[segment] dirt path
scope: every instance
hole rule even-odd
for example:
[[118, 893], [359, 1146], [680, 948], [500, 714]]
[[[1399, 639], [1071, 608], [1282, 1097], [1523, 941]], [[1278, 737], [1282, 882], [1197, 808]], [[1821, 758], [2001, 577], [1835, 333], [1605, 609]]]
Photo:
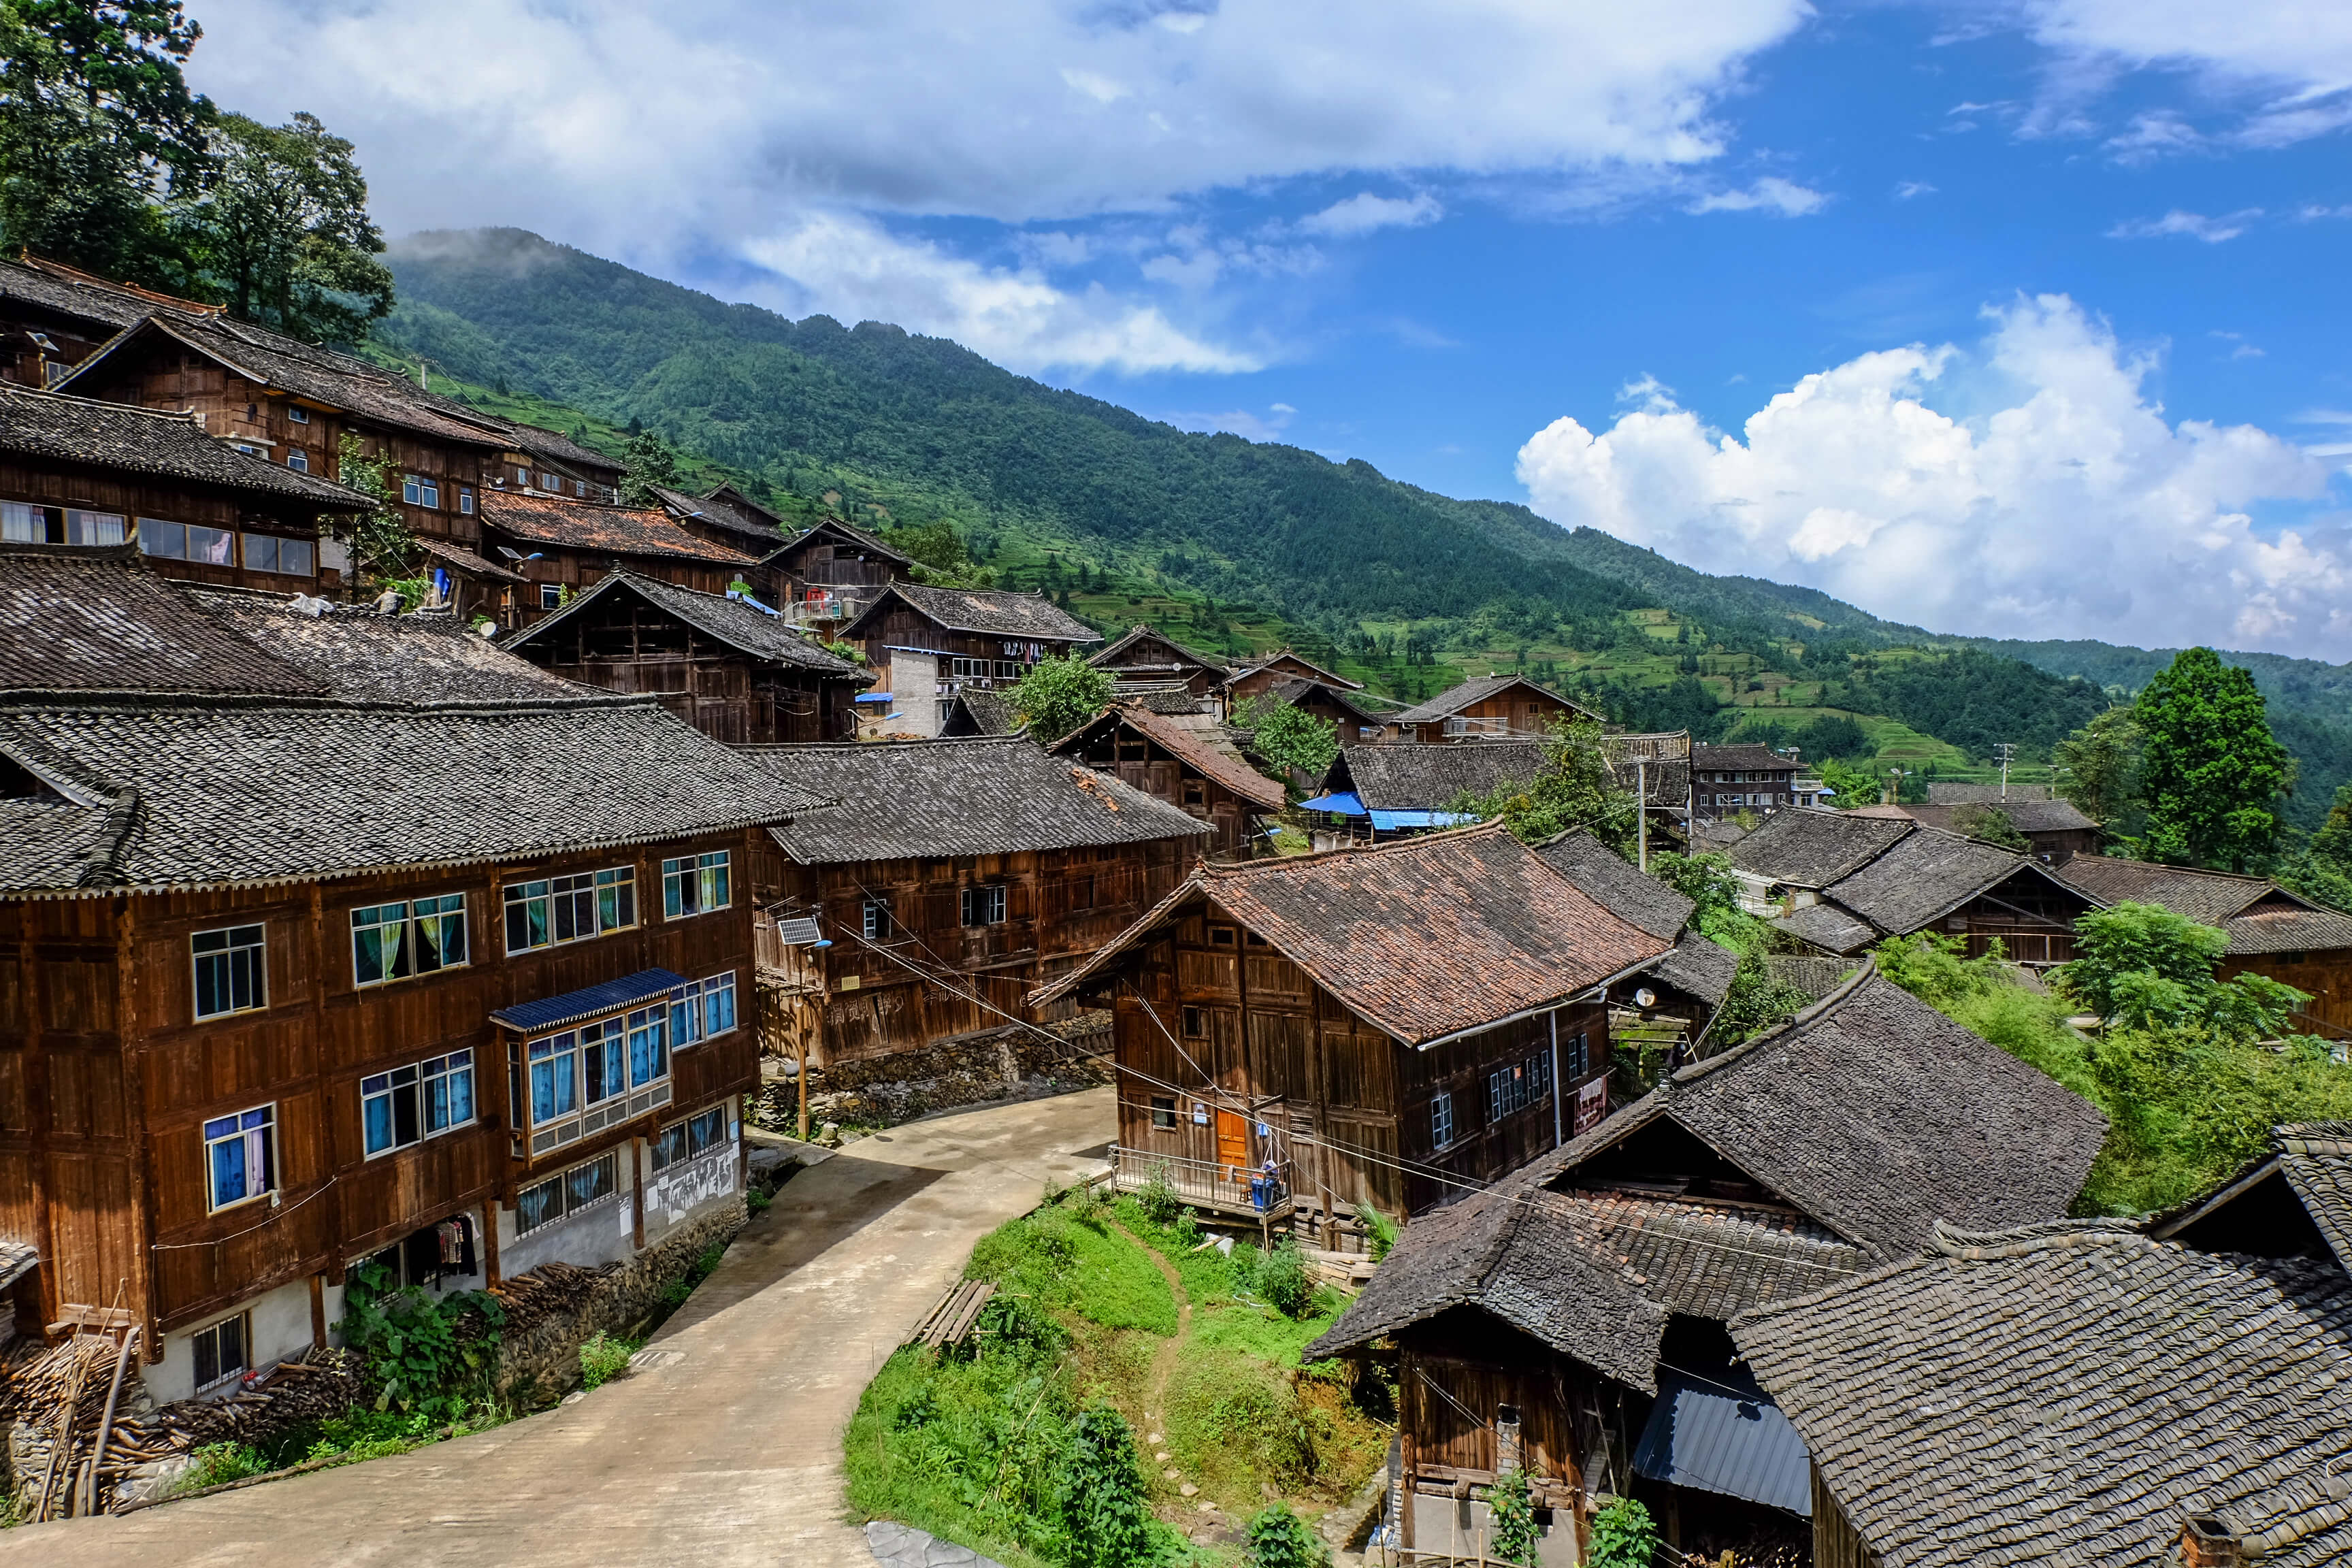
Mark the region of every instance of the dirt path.
[[1156, 1351], [1149, 1376], [1145, 1411], [1148, 1419], [1156, 1422], [1165, 1421], [1165, 1390], [1174, 1373], [1177, 1359], [1192, 1335], [1193, 1308], [1179, 1271], [1161, 1254], [1115, 1220], [1108, 1222], [1112, 1228], [1139, 1248], [1161, 1274], [1170, 1287], [1178, 1309], [1179, 1321], [1177, 1332]]
[[0, 1531], [0, 1562], [53, 1568], [310, 1568], [323, 1564], [433, 1564], [435, 1568], [672, 1568], [684, 1562], [704, 1568], [875, 1568], [864, 1534], [845, 1522], [841, 1436], [870, 1376], [954, 1279], [982, 1235], [1034, 1205], [1045, 1182], [1065, 1184], [1101, 1166], [1099, 1147], [1114, 1130], [1111, 1089], [981, 1110], [910, 1124], [861, 1142], [788, 1184], [655, 1341], [679, 1360], [616, 1382], [555, 1411], [412, 1453], [111, 1518]]

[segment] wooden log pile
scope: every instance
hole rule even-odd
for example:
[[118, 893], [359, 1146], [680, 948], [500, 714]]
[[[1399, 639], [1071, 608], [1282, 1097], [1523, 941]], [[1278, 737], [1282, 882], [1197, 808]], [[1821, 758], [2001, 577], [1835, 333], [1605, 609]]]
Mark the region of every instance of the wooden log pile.
[[576, 1315], [583, 1309], [599, 1284], [618, 1272], [622, 1266], [616, 1261], [592, 1268], [554, 1260], [541, 1264], [528, 1273], [509, 1278], [490, 1288], [490, 1292], [506, 1310], [507, 1321], [500, 1331], [509, 1337], [550, 1317]]

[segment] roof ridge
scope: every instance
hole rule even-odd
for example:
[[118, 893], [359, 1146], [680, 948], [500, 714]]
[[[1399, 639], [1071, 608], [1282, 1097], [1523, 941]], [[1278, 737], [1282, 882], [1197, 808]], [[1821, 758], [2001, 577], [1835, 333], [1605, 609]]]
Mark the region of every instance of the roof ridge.
[[1776, 1025], [1724, 1051], [1679, 1069], [1659, 1084], [1660, 1089], [1697, 1080], [1717, 1069], [1745, 1059], [1765, 1043], [1780, 1038], [1801, 1026], [1809, 1026], [1837, 1007], [1843, 1005], [1864, 982], [1877, 973], [1874, 957], [1864, 952], [1860, 968], [1832, 989], [1781, 1024]]
[[1939, 1218], [1934, 1221], [1928, 1253], [1958, 1260], [1984, 1261], [2011, 1258], [2048, 1250], [2137, 1241], [2154, 1246], [2143, 1217], [2095, 1217], [2063, 1219], [1989, 1232], [1962, 1230]]
[[118, 402], [0, 381], [0, 390], [13, 395], [103, 409], [116, 414], [134, 414], [154, 418], [194, 425], [200, 423], [194, 410], [165, 409]]

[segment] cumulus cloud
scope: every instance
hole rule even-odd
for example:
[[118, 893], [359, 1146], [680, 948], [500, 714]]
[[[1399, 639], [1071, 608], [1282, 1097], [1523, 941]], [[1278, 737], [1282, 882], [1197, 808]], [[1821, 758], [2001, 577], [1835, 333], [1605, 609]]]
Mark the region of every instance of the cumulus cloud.
[[1783, 216], [1807, 216], [1827, 205], [1828, 195], [1778, 176], [1765, 176], [1744, 190], [1729, 190], [1700, 195], [1685, 209], [1691, 213], [1763, 211]]
[[1538, 510], [1566, 526], [1591, 525], [1710, 572], [1751, 574], [1815, 585], [1887, 616], [1954, 632], [2038, 637], [2089, 636], [2150, 645], [2205, 641], [2338, 659], [2352, 657], [2352, 542], [2341, 527], [2257, 531], [2249, 508], [2324, 495], [2327, 468], [2294, 444], [2254, 427], [2169, 421], [2146, 391], [2157, 360], [2125, 351], [2107, 326], [2063, 296], [2040, 296], [1989, 311], [1988, 337], [1973, 347], [1916, 345], [1869, 353], [1808, 377], [1750, 416], [1738, 435], [1714, 430], [1653, 382], [1631, 387], [1640, 404], [1598, 433], [1566, 416], [1534, 435], [1518, 453], [1517, 472]]
[[2187, 237], [2210, 244], [2221, 244], [2242, 235], [2252, 221], [2263, 216], [2262, 208], [2250, 208], [2214, 217], [2176, 208], [2157, 219], [2130, 220], [2116, 225], [2107, 231], [2108, 238], [2131, 238]]
[[[2244, 0], [2221, 6], [2205, 0], [2028, 0], [2026, 10], [2032, 33], [2069, 65], [2057, 85], [2061, 99], [2096, 90], [2121, 70], [2155, 68], [2195, 73], [2210, 101], [2231, 100], [2236, 111], [2225, 139], [2239, 145], [2277, 146], [2323, 135], [2352, 124], [2352, 8], [2305, 0]], [[2126, 160], [2196, 146], [2205, 140], [2175, 114], [2141, 115], [2115, 146]]]
[[1299, 220], [1297, 226], [1306, 232], [1336, 237], [1354, 237], [1391, 226], [1416, 226], [1435, 221], [1444, 216], [1444, 207], [1435, 198], [1423, 192], [1409, 198], [1384, 197], [1366, 191], [1342, 200]]

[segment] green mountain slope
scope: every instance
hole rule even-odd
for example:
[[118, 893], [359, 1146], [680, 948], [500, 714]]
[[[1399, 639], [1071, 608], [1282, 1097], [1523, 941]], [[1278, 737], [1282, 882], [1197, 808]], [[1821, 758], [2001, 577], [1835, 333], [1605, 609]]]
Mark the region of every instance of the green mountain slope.
[[[2100, 688], [2137, 689], [2159, 656], [2098, 644], [1995, 644], [1887, 622], [1814, 590], [1698, 572], [1591, 530], [1563, 531], [1518, 504], [1447, 498], [1297, 448], [1177, 430], [1110, 404], [1015, 376], [956, 344], [868, 321], [851, 329], [821, 315], [796, 322], [755, 307], [728, 304], [515, 229], [414, 237], [391, 254], [402, 303], [377, 333], [382, 351], [426, 359], [465, 395], [611, 442], [634, 421], [789, 510], [835, 509], [878, 527], [950, 522], [1003, 583], [1067, 593], [1074, 608], [1107, 629], [1143, 618], [1227, 651], [1286, 641], [1390, 694], [1412, 700], [1469, 674], [1506, 668], [1594, 697], [1632, 722], [1801, 740], [1822, 719], [1855, 719], [1877, 763], [1962, 771], [2003, 739], [2038, 753], [2107, 701]], [[2257, 668], [2305, 766], [2300, 809], [2352, 772], [2352, 672], [2304, 660]]]

